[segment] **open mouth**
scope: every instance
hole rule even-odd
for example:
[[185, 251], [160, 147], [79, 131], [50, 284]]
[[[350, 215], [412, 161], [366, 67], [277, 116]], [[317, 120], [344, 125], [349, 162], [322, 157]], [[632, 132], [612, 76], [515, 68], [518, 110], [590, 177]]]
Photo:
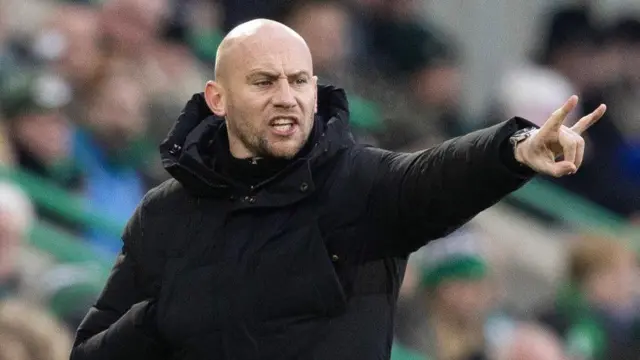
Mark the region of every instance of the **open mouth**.
[[297, 127], [298, 123], [296, 118], [292, 117], [277, 117], [270, 121], [269, 125], [273, 129], [276, 134], [284, 136], [289, 135], [293, 133]]

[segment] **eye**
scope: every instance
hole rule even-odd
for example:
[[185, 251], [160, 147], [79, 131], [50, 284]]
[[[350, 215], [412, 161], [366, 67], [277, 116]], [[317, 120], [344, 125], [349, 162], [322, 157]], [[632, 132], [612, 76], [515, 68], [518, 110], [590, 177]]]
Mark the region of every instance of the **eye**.
[[261, 80], [254, 83], [254, 84], [260, 87], [267, 87], [273, 84], [274, 83], [270, 80]]
[[303, 85], [308, 83], [310, 81], [306, 78], [299, 78], [295, 80], [295, 83], [299, 85]]

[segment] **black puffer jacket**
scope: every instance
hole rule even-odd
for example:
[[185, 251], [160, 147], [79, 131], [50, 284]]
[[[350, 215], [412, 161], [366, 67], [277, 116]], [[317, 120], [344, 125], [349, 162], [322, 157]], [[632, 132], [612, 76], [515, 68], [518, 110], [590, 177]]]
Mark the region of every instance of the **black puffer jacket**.
[[214, 169], [217, 156], [211, 147], [227, 136], [223, 120], [209, 115], [200, 94], [193, 97], [162, 147], [164, 165], [174, 178], [149, 192], [133, 216], [123, 236], [124, 246], [105, 290], [78, 330], [72, 360], [178, 359], [183, 360], [328, 359], [388, 359], [391, 347], [394, 309], [408, 254], [432, 239], [442, 237], [523, 184], [533, 173], [518, 167], [506, 140], [513, 132], [531, 124], [518, 118], [447, 142], [435, 148], [411, 154], [402, 154], [355, 144], [348, 130], [348, 106], [344, 91], [331, 87], [319, 87], [319, 110], [308, 151], [267, 181], [246, 189]]

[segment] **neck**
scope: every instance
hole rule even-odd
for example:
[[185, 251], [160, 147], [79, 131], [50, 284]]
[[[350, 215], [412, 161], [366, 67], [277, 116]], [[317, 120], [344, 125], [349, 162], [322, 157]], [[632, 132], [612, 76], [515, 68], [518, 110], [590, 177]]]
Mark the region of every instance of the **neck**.
[[214, 151], [220, 155], [216, 157], [217, 170], [224, 174], [235, 181], [246, 186], [254, 186], [272, 177], [287, 166], [290, 162], [290, 160], [275, 158], [264, 157], [259, 157], [243, 148], [234, 147], [226, 141], [217, 141]]
[[255, 158], [258, 156], [245, 147], [239, 139], [233, 138], [229, 135], [229, 150], [231, 155], [236, 159], [250, 159]]

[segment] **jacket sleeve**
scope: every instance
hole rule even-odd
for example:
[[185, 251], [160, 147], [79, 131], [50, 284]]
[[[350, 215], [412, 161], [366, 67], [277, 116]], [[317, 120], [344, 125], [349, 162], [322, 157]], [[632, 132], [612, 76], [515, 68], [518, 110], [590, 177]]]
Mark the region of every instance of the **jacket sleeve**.
[[155, 318], [153, 302], [146, 299], [136, 279], [136, 271], [137, 265], [135, 247], [142, 239], [142, 205], [140, 205], [127, 225], [123, 234], [123, 248], [117, 259], [105, 286], [97, 301], [84, 318], [77, 331], [71, 356], [71, 360], [107, 360], [116, 359], [120, 360], [139, 359], [162, 359], [166, 357], [162, 352], [161, 343], [155, 333]]
[[370, 197], [369, 209], [374, 217], [374, 222], [384, 239], [370, 250], [390, 256], [397, 255], [404, 256], [416, 250], [431, 240], [448, 235], [482, 211], [495, 204], [505, 196], [525, 184], [535, 173], [515, 160], [509, 137], [519, 129], [535, 125], [521, 118], [514, 118], [508, 121], [449, 140], [436, 147], [412, 153], [399, 153], [376, 149], [374, 185]]

